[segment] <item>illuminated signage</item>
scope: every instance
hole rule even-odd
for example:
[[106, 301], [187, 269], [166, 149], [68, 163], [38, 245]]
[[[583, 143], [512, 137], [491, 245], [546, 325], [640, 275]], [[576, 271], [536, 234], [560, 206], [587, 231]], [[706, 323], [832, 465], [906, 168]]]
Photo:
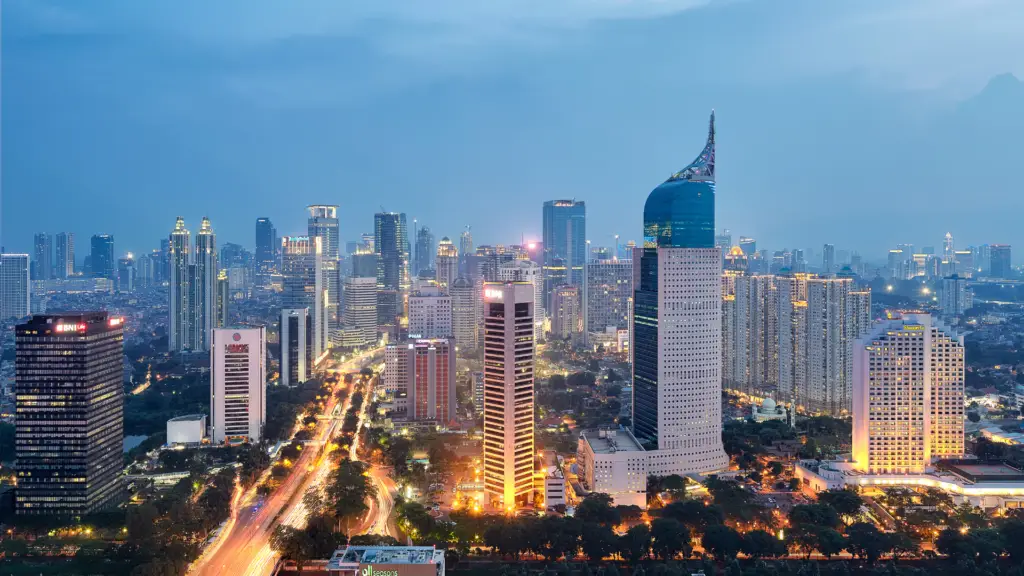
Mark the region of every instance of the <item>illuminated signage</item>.
[[111, 327], [115, 327], [120, 325], [124, 323], [124, 319], [120, 317], [113, 317], [108, 320], [108, 325]]
[[484, 297], [492, 299], [503, 299], [503, 291], [499, 289], [488, 288], [484, 290]]
[[370, 565], [363, 568], [361, 572], [361, 576], [398, 576], [398, 570], [386, 570], [374, 569], [374, 566]]
[[372, 564], [360, 563], [357, 576], [436, 576], [437, 570], [437, 565], [432, 562], [419, 564], [387, 564], [383, 563], [377, 564]]
[[85, 331], [87, 327], [86, 324], [82, 323], [77, 324], [73, 323], [64, 323], [60, 324], [56, 324], [54, 330], [58, 333], [64, 333], [68, 332]]
[[226, 344], [225, 349], [226, 353], [249, 353], [249, 344]]

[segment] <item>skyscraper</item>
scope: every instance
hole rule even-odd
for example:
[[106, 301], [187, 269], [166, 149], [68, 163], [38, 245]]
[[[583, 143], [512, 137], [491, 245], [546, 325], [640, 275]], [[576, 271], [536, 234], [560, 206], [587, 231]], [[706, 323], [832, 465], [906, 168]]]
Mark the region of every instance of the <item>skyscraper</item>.
[[460, 350], [468, 351], [477, 349], [478, 345], [479, 324], [480, 318], [478, 314], [480, 294], [476, 289], [474, 282], [465, 276], [460, 276], [452, 282], [449, 290], [452, 300], [452, 321], [456, 344]]
[[926, 314], [904, 314], [900, 317], [880, 323], [855, 344], [853, 375], [853, 457], [856, 469], [872, 474], [892, 474], [923, 473], [934, 457], [959, 457], [964, 451], [964, 338]]
[[602, 332], [611, 327], [625, 330], [629, 328], [630, 311], [633, 293], [632, 276], [632, 260], [613, 259], [607, 260], [592, 261], [587, 264], [584, 308], [585, 316], [585, 330], [586, 334]]
[[496, 279], [503, 282], [511, 281], [522, 282], [528, 282], [534, 287], [534, 318], [535, 332], [534, 337], [536, 343], [544, 340], [544, 322], [545, 312], [543, 288], [543, 269], [536, 263], [529, 260], [513, 260], [498, 265]]
[[745, 255], [749, 258], [753, 257], [757, 254], [756, 244], [756, 240], [753, 238], [740, 236], [739, 241], [738, 245]]
[[169, 239], [169, 307], [168, 335], [169, 349], [173, 352], [181, 352], [191, 345], [191, 326], [192, 320], [190, 302], [190, 276], [191, 244], [190, 233], [185, 227], [183, 218], [178, 217]]
[[293, 237], [282, 237], [282, 255], [281, 272], [283, 279], [282, 308], [289, 309], [308, 308], [312, 317], [313, 333], [313, 353], [315, 361], [326, 351], [328, 339], [325, 311], [326, 296], [323, 282], [321, 241], [319, 237]]
[[56, 315], [37, 315], [16, 327], [16, 463], [18, 482], [15, 497], [16, 514], [80, 516], [113, 506], [124, 495], [121, 480], [123, 427], [123, 319], [108, 316], [105, 312]]
[[28, 254], [0, 254], [0, 320], [19, 319], [29, 315], [31, 310], [30, 305], [31, 300], [30, 259]]
[[823, 248], [822, 272], [827, 275], [836, 271], [835, 262], [835, 248], [833, 244], [825, 244]]
[[414, 273], [418, 275], [421, 272], [432, 267], [435, 254], [434, 247], [435, 238], [429, 227], [423, 226], [416, 231], [415, 258]]
[[456, 417], [456, 391], [455, 387], [456, 361], [454, 342], [446, 338], [418, 339], [406, 343], [390, 344], [385, 351], [386, 363], [386, 389], [397, 396], [405, 393], [408, 419], [416, 421], [435, 421], [443, 428]]
[[135, 291], [136, 285], [137, 272], [133, 255], [129, 253], [124, 257], [118, 259], [118, 268], [116, 288], [118, 292], [127, 294]]
[[377, 342], [377, 304], [376, 279], [374, 275], [365, 277], [350, 277], [345, 279], [344, 288], [343, 342], [345, 346], [363, 346]]
[[282, 385], [289, 386], [295, 386], [309, 379], [313, 373], [313, 324], [308, 308], [286, 308], [281, 310], [279, 329], [279, 346], [280, 380]]
[[452, 282], [458, 277], [459, 267], [458, 251], [454, 245], [448, 237], [443, 237], [438, 244], [435, 262], [436, 277], [438, 285], [441, 289], [447, 292]]
[[50, 234], [44, 233], [39, 233], [34, 236], [34, 258], [31, 264], [31, 278], [34, 280], [47, 280], [53, 277], [53, 238]]
[[203, 217], [195, 241], [193, 276], [190, 279], [190, 304], [192, 321], [190, 349], [197, 351], [205, 351], [210, 349], [211, 333], [216, 324], [217, 312], [217, 298], [218, 254], [216, 247], [216, 237], [208, 218]]
[[75, 268], [74, 234], [69, 232], [64, 232], [56, 234], [56, 254], [54, 270], [55, 276], [62, 279], [66, 278], [74, 274]]
[[116, 262], [114, 254], [114, 236], [106, 234], [92, 236], [91, 241], [91, 262], [92, 276], [98, 278], [106, 278], [114, 281], [116, 275]]
[[408, 242], [406, 218], [405, 213], [376, 213], [375, 218], [375, 235], [374, 244], [377, 257], [378, 319], [379, 324], [393, 324], [396, 318], [402, 314], [402, 293], [407, 291], [410, 286]]
[[340, 245], [339, 224], [337, 216], [338, 205], [311, 205], [307, 207], [309, 212], [308, 225], [308, 236], [321, 238], [323, 284], [328, 294], [325, 312], [328, 323], [336, 326], [341, 296], [338, 271], [340, 258]]
[[582, 323], [581, 312], [581, 296], [579, 287], [572, 285], [561, 285], [553, 288], [551, 295], [551, 337], [556, 340], [564, 340], [573, 339], [575, 344], [577, 338], [581, 336]]
[[1011, 263], [1011, 246], [1006, 244], [991, 244], [989, 247], [990, 258], [989, 273], [990, 277], [1007, 279], [1011, 278], [1013, 274]]
[[211, 435], [214, 443], [245, 441], [255, 444], [260, 441], [266, 418], [266, 340], [264, 327], [247, 328], [216, 328], [211, 331], [211, 395], [210, 402], [212, 431]]
[[490, 505], [505, 511], [532, 502], [534, 462], [534, 351], [533, 286], [525, 282], [489, 283], [484, 284], [483, 293], [484, 309], [483, 320], [485, 336], [484, 343], [484, 486]]
[[452, 322], [452, 299], [450, 295], [436, 287], [424, 287], [411, 293], [408, 302], [409, 309], [408, 332], [411, 338], [449, 338], [454, 336]]
[[721, 440], [722, 361], [721, 356], [721, 249], [714, 246], [715, 142], [714, 116], [712, 112], [706, 147], [690, 165], [673, 175], [648, 195], [644, 210], [644, 246], [640, 264], [640, 284], [635, 286], [633, 343], [634, 368], [633, 433], [650, 450], [649, 472], [658, 475], [699, 473], [722, 469], [729, 464]]
[[465, 264], [468, 257], [474, 253], [474, 245], [470, 226], [467, 226], [465, 230], [460, 235], [460, 242], [458, 250], [460, 258], [460, 273], [468, 274], [469, 272], [466, 268]]
[[231, 296], [231, 283], [229, 277], [228, 270], [219, 269], [216, 282], [216, 310], [215, 327], [222, 328], [229, 325], [229, 312]]
[[563, 283], [579, 286], [583, 285], [583, 268], [587, 258], [586, 233], [586, 202], [573, 200], [552, 200], [544, 203], [542, 228], [544, 252], [543, 262], [545, 282], [545, 295], [548, 300], [554, 286]]
[[377, 275], [377, 255], [368, 248], [359, 247], [356, 252], [351, 255], [352, 268], [350, 276], [360, 278], [371, 277], [376, 279]]
[[955, 317], [962, 315], [973, 306], [973, 293], [967, 286], [967, 279], [955, 274], [942, 280], [940, 295], [940, 308], [943, 316], [954, 321], [950, 323], [955, 323]]
[[269, 283], [271, 274], [276, 269], [277, 239], [276, 230], [268, 217], [256, 219], [255, 238], [255, 272], [257, 285], [265, 286]]

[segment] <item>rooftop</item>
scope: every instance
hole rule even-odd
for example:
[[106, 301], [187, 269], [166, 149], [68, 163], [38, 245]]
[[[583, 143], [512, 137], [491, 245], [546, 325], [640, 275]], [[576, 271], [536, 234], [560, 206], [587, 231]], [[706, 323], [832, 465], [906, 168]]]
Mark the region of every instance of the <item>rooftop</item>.
[[586, 431], [580, 434], [590, 446], [595, 454], [609, 454], [624, 451], [643, 452], [645, 450], [628, 430], [620, 427], [618, 430], [596, 430]]
[[179, 422], [194, 421], [198, 421], [202, 420], [206, 418], [206, 414], [190, 414], [169, 419], [168, 422]]
[[336, 550], [328, 562], [327, 570], [340, 570], [343, 564], [434, 564], [443, 563], [445, 551], [437, 549], [432, 546], [350, 546]]

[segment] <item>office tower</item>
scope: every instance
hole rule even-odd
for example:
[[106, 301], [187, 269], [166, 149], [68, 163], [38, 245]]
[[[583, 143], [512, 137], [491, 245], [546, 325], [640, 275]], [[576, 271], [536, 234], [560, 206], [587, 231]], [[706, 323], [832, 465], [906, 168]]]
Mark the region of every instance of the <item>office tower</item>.
[[537, 263], [527, 260], [514, 260], [499, 264], [498, 266], [495, 280], [503, 282], [511, 281], [522, 282], [529, 282], [534, 288], [534, 308], [535, 330], [534, 337], [536, 343], [544, 339], [544, 322], [545, 312], [543, 288], [543, 270]]
[[218, 259], [218, 267], [224, 269], [238, 266], [249, 268], [254, 265], [253, 254], [240, 245], [235, 243], [227, 242], [220, 248]]
[[447, 292], [454, 281], [458, 276], [459, 268], [459, 261], [457, 249], [448, 237], [443, 237], [438, 244], [435, 262], [436, 277], [438, 285], [441, 289]]
[[31, 303], [30, 259], [28, 254], [0, 254], [0, 320], [19, 319], [29, 315], [31, 311], [30, 301]]
[[721, 329], [721, 249], [714, 247], [715, 137], [712, 113], [706, 146], [695, 161], [653, 190], [644, 207], [644, 246], [640, 264], [640, 282], [635, 286], [633, 331], [634, 379], [633, 434], [651, 451], [649, 472], [658, 475], [699, 473], [722, 469], [729, 464], [721, 442]]
[[987, 274], [990, 272], [991, 260], [991, 245], [985, 244], [974, 249], [973, 259], [980, 274]]
[[715, 246], [721, 248], [724, 253], [728, 251], [733, 245], [731, 231], [728, 229], [724, 229], [721, 234], [717, 234], [715, 237]]
[[1013, 277], [1013, 272], [1011, 264], [1011, 246], [1006, 244], [993, 244], [988, 247], [990, 255], [989, 276], [996, 278], [1008, 279]]
[[976, 272], [974, 254], [972, 250], [968, 249], [966, 250], [958, 250], [954, 251], [954, 273], [964, 278], [972, 279]]
[[458, 252], [460, 259], [460, 273], [467, 273], [466, 266], [465, 268], [466, 259], [475, 252], [473, 240], [471, 233], [471, 227], [467, 226], [465, 230], [460, 234]]
[[321, 238], [323, 285], [327, 291], [327, 301], [325, 305], [325, 315], [329, 324], [336, 326], [341, 299], [340, 278], [338, 272], [341, 257], [340, 246], [339, 224], [337, 216], [338, 205], [309, 205], [308, 210], [308, 236]]
[[632, 278], [632, 260], [624, 259], [592, 261], [587, 264], [584, 303], [585, 321], [585, 330], [587, 334], [603, 332], [610, 327], [625, 330], [629, 328], [629, 318], [633, 291]]
[[435, 254], [434, 246], [435, 238], [429, 227], [423, 226], [416, 231], [415, 260], [414, 270], [417, 275], [424, 270], [431, 268]]
[[943, 316], [947, 318], [951, 318], [962, 315], [973, 306], [973, 293], [967, 286], [967, 279], [955, 274], [943, 279], [940, 292], [940, 308]]
[[53, 238], [50, 234], [42, 233], [34, 235], [34, 255], [31, 264], [31, 278], [34, 280], [47, 280], [53, 277]]
[[319, 237], [287, 237], [282, 237], [282, 253], [281, 272], [283, 279], [282, 308], [288, 309], [309, 308], [313, 330], [313, 350], [314, 362], [318, 362], [320, 357], [327, 349], [328, 338], [325, 311], [326, 294], [323, 282], [321, 241]]
[[534, 324], [533, 309], [534, 295], [533, 286], [524, 282], [488, 283], [483, 284], [484, 366], [484, 486], [490, 505], [500, 509], [509, 510], [532, 502], [534, 445]]
[[271, 274], [275, 271], [277, 258], [277, 233], [269, 218], [264, 217], [256, 219], [255, 238], [255, 261], [256, 283], [260, 286], [265, 286], [269, 284]]
[[372, 252], [369, 248], [364, 248], [360, 247], [350, 258], [352, 262], [352, 267], [351, 276], [360, 278], [371, 277], [376, 279], [377, 275], [377, 255]]
[[121, 293], [130, 293], [135, 291], [136, 285], [136, 278], [137, 274], [133, 255], [129, 252], [125, 257], [118, 259], [118, 268], [116, 290]]
[[[222, 269], [218, 271], [216, 286], [216, 314], [215, 327], [220, 328], [229, 325], [229, 309], [231, 297], [231, 283], [228, 270]], [[232, 272], [239, 268], [231, 268]], [[247, 269], [241, 269], [242, 272]]]
[[853, 458], [857, 470], [871, 474], [892, 474], [923, 473], [935, 457], [960, 457], [964, 451], [964, 338], [927, 314], [904, 314], [901, 318], [891, 319], [879, 324], [854, 345]]
[[459, 276], [451, 285], [449, 291], [452, 301], [452, 320], [454, 336], [459, 349], [467, 351], [474, 350], [478, 347], [479, 319], [479, 304], [480, 294], [476, 289], [473, 281], [464, 276]]
[[160, 248], [157, 257], [157, 265], [154, 269], [154, 280], [157, 284], [170, 280], [170, 238], [160, 238]]
[[579, 336], [582, 328], [581, 307], [581, 294], [578, 286], [568, 285], [561, 285], [553, 288], [551, 295], [552, 308], [550, 313], [551, 319], [551, 338], [558, 340], [574, 339]]
[[545, 300], [550, 299], [551, 290], [559, 284], [583, 285], [583, 268], [587, 258], [586, 241], [586, 211], [585, 202], [572, 200], [553, 200], [543, 203], [543, 233], [544, 255], [543, 262], [545, 285]]
[[949, 260], [955, 260], [955, 251], [953, 237], [951, 233], [947, 232], [944, 237], [943, 248], [943, 257]]
[[312, 319], [308, 308], [286, 308], [281, 310], [279, 329], [279, 348], [280, 380], [282, 385], [289, 386], [295, 386], [312, 377], [314, 356], [313, 346], [314, 340]]
[[738, 245], [745, 255], [749, 258], [753, 256], [757, 253], [756, 244], [756, 240], [753, 238], [740, 236]]
[[408, 301], [409, 310], [408, 331], [410, 338], [448, 338], [454, 335], [452, 323], [452, 297], [435, 286], [425, 286], [410, 294]]
[[202, 217], [201, 227], [196, 236], [194, 251], [194, 263], [191, 269], [189, 293], [190, 323], [189, 349], [195, 351], [205, 351], [210, 349], [211, 330], [215, 327], [217, 310], [216, 306], [218, 267], [216, 244], [216, 237], [208, 218]]
[[829, 274], [834, 273], [836, 269], [835, 264], [835, 247], [831, 244], [825, 244], [823, 248], [822, 269], [823, 274]]
[[91, 241], [91, 264], [92, 276], [99, 278], [115, 279], [116, 271], [116, 261], [114, 255], [114, 236], [106, 234], [92, 236]]
[[892, 249], [888, 251], [887, 264], [888, 275], [890, 279], [899, 280], [906, 279], [907, 275], [904, 267], [905, 257], [901, 249]]
[[377, 257], [378, 325], [394, 325], [403, 312], [402, 294], [410, 288], [408, 243], [406, 217], [405, 213], [376, 213], [375, 218], [375, 235], [374, 244]]
[[16, 363], [15, 388], [16, 404], [15, 437], [17, 481], [15, 508], [17, 514], [79, 516], [112, 507], [122, 498], [123, 386], [123, 319], [109, 316], [104, 312], [55, 315], [37, 315], [16, 327]]
[[169, 261], [170, 269], [168, 338], [170, 352], [181, 352], [191, 345], [191, 324], [193, 320], [191, 313], [190, 298], [190, 273], [191, 248], [190, 233], [185, 227], [183, 218], [178, 217], [169, 239]]
[[67, 232], [61, 232], [56, 235], [56, 255], [54, 263], [54, 273], [55, 277], [63, 279], [73, 275], [75, 271], [74, 238], [73, 233]]
[[377, 342], [377, 296], [376, 279], [375, 275], [366, 277], [349, 277], [344, 280], [344, 305], [343, 320], [344, 342], [346, 346], [363, 346]]
[[246, 441], [255, 444], [260, 441], [266, 419], [266, 340], [265, 327], [243, 328], [214, 328], [211, 332], [211, 434], [214, 443]]
[[385, 349], [385, 378], [384, 389], [393, 394], [407, 394], [407, 418], [414, 421], [434, 421], [443, 427], [456, 418], [456, 391], [455, 386], [456, 366], [455, 345], [452, 340], [445, 338], [415, 339], [406, 343], [390, 344]]

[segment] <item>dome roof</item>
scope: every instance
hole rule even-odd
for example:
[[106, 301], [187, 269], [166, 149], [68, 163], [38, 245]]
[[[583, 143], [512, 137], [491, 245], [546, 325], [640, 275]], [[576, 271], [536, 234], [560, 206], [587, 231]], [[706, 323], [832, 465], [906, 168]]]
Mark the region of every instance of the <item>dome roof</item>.
[[742, 257], [745, 255], [742, 249], [738, 246], [733, 246], [729, 251], [729, 256], [736, 257]]
[[762, 412], [774, 412], [777, 407], [776, 402], [770, 398], [768, 398], [763, 401], [762, 406]]
[[468, 278], [464, 276], [460, 276], [452, 282], [452, 288], [473, 288], [473, 282]]

